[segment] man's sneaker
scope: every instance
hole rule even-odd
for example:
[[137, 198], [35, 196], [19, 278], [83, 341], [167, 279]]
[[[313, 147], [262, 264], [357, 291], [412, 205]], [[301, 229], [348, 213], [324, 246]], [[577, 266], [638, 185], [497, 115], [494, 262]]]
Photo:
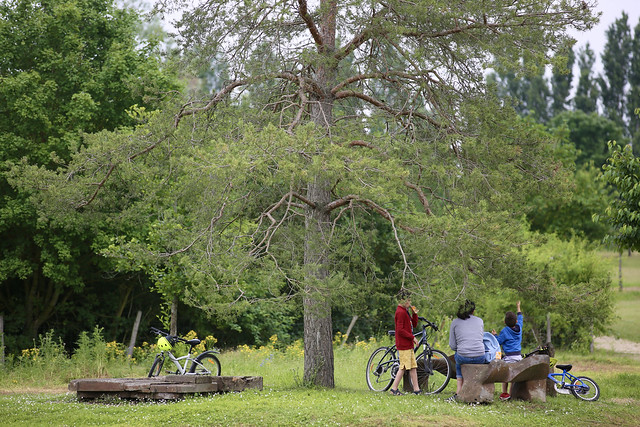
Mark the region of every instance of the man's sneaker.
[[499, 396], [502, 401], [506, 401], [510, 399], [510, 394], [509, 394], [505, 392], [506, 393], [503, 393]]
[[453, 394], [453, 395], [445, 400], [447, 402], [457, 402], [457, 394]]

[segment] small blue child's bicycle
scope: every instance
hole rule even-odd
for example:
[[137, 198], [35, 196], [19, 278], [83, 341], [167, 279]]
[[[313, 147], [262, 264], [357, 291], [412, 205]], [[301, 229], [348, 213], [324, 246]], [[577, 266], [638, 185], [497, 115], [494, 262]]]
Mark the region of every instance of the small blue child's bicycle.
[[[573, 366], [571, 364], [563, 365], [555, 365], [557, 359], [551, 358], [551, 367], [554, 366], [562, 371], [562, 373], [548, 373], [548, 379], [553, 381], [556, 392], [560, 394], [572, 394], [577, 398], [587, 401], [594, 401], [598, 400], [600, 393], [599, 387], [595, 381], [585, 376], [575, 376], [569, 373]], [[525, 356], [526, 357], [535, 354], [549, 354], [548, 347], [540, 347]]]
[[562, 373], [552, 373], [548, 374], [548, 378], [553, 381], [555, 390], [560, 394], [572, 394], [577, 398], [588, 401], [595, 401], [599, 398], [600, 394], [599, 386], [591, 379], [585, 376], [580, 376], [576, 377], [569, 373], [572, 368], [571, 364], [566, 365], [555, 365], [558, 369], [562, 370]]

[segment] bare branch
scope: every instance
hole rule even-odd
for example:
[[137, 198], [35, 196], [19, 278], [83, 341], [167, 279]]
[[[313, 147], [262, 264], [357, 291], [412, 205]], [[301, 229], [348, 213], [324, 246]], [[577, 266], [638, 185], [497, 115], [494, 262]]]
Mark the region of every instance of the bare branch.
[[305, 23], [311, 35], [315, 42], [319, 52], [323, 51], [325, 47], [321, 36], [318, 29], [309, 13], [308, 14], [307, 1], [305, 0], [298, 0], [298, 10], [301, 17]]
[[335, 209], [350, 203], [350, 202], [355, 200], [356, 202], [360, 198], [356, 195], [347, 195], [330, 203], [325, 206], [325, 209], [329, 212]]
[[425, 194], [424, 193], [420, 187], [414, 184], [407, 181], [406, 182], [405, 180], [404, 185], [412, 189], [417, 193], [420, 200], [424, 208], [426, 213], [431, 216], [433, 213], [430, 208], [430, 206]]
[[[370, 207], [384, 218], [390, 221], [392, 228], [394, 232], [394, 236], [399, 249], [402, 255], [404, 267], [403, 270], [402, 286], [403, 286], [406, 278], [406, 273], [411, 270], [408, 263], [407, 258], [400, 240], [398, 234], [395, 219], [391, 213], [387, 210], [368, 199], [360, 200], [360, 202]], [[418, 232], [417, 231], [408, 227], [399, 226], [403, 229], [412, 233]]]
[[[104, 177], [101, 181], [95, 184], [96, 188], [92, 195], [88, 200], [84, 200], [77, 204], [75, 208], [78, 209], [82, 208], [88, 205], [94, 201], [98, 194], [112, 174], [116, 168], [118, 164], [116, 163], [110, 163], [107, 172]], [[125, 161], [129, 162], [140, 156], [149, 152], [155, 148], [169, 137], [167, 136], [163, 138], [148, 146], [142, 150], [131, 155], [126, 158]]]
[[186, 116], [197, 114], [197, 113], [206, 111], [212, 108], [220, 102], [227, 96], [236, 88], [240, 86], [246, 85], [250, 82], [247, 80], [237, 80], [232, 82], [225, 87], [216, 94], [205, 106], [191, 109], [192, 110], [185, 110], [188, 104], [182, 107], [180, 111], [176, 116], [174, 126], [177, 128], [181, 119]]
[[207, 228], [206, 228], [193, 239], [191, 243], [184, 247], [178, 250], [168, 253], [160, 253], [159, 256], [162, 257], [168, 257], [188, 251], [203, 235], [213, 229], [214, 225], [222, 218], [226, 205], [226, 202], [222, 204], [222, 205], [219, 211], [218, 215], [212, 218]]
[[76, 209], [79, 209], [88, 205], [93, 202], [101, 188], [102, 188], [110, 176], [113, 172], [116, 166], [115, 164], [110, 164], [109, 168], [105, 176], [100, 182], [96, 184], [97, 188], [89, 199], [85, 201], [85, 200], [81, 201], [76, 207]]
[[411, 116], [420, 118], [427, 121], [436, 128], [443, 128], [443, 125], [429, 116], [414, 110], [395, 110], [383, 102], [371, 96], [352, 90], [343, 90], [345, 91], [340, 91], [335, 94], [335, 99], [341, 99], [351, 97], [358, 98], [374, 106], [391, 114], [395, 117], [402, 116]]
[[291, 134], [293, 130], [300, 122], [308, 102], [305, 92], [305, 85], [302, 76], [299, 76], [299, 88], [300, 106], [296, 115], [293, 121], [288, 128], [288, 132]]

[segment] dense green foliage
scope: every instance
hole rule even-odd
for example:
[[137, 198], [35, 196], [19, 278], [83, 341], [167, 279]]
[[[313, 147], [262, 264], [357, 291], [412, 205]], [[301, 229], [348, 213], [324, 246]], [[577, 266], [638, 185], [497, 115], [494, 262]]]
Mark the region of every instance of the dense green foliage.
[[[379, 336], [392, 327], [393, 295], [402, 287], [415, 291], [414, 301], [434, 320], [446, 321], [462, 297], [483, 301], [489, 316], [498, 320], [507, 304], [519, 297], [533, 302], [542, 293], [548, 297], [540, 307], [529, 307], [532, 326], [540, 332], [548, 310], [558, 315], [574, 304], [572, 319], [558, 335], [558, 344], [572, 345], [587, 334], [585, 324], [601, 331], [610, 315], [604, 276], [584, 244], [531, 234], [522, 218], [538, 209], [538, 229], [565, 236], [593, 234], [585, 220], [599, 207], [601, 188], [591, 186], [592, 170], [581, 168], [573, 178], [574, 153], [568, 141], [595, 156], [599, 150], [572, 128], [573, 114], [556, 124], [549, 115], [567, 107], [568, 76], [561, 73], [569, 25], [582, 30], [593, 25], [593, 18], [580, 2], [474, 2], [428, 1], [415, 8], [402, 1], [362, 3], [325, 1], [309, 13], [279, 1], [267, 9], [259, 2], [211, 1], [185, 14], [178, 25], [182, 53], [196, 75], [222, 69], [205, 87], [217, 90], [186, 101], [177, 96], [161, 104], [148, 96], [175, 88], [156, 58], [153, 44], [138, 46], [131, 13], [105, 4], [87, 11], [87, 3], [54, 3], [53, 12], [8, 4], [2, 42], [14, 47], [15, 22], [23, 12], [46, 20], [29, 19], [34, 34], [69, 23], [69, 50], [43, 45], [42, 53], [22, 48], [15, 54], [53, 55], [56, 62], [80, 63], [78, 70], [65, 69], [57, 81], [42, 71], [54, 63], [30, 60], [42, 68], [12, 75], [27, 65], [9, 66], [1, 77], [18, 89], [21, 79], [40, 77], [26, 95], [16, 100], [0, 137], [8, 139], [3, 156], [7, 206], [1, 231], [15, 239], [7, 245], [0, 278], [8, 283], [5, 309], [13, 337], [22, 323], [33, 338], [44, 324], [73, 337], [88, 326], [110, 324], [123, 337], [137, 309], [144, 310], [143, 327], [156, 319], [168, 323], [168, 305], [179, 300], [180, 327], [215, 333], [223, 346], [266, 343], [275, 332], [286, 342], [317, 331], [324, 343], [359, 315], [352, 336]], [[523, 110], [514, 109], [485, 87], [484, 72], [493, 56], [528, 98]], [[543, 69], [552, 61], [556, 65], [553, 108]], [[69, 9], [72, 17], [89, 15], [101, 24], [82, 26], [65, 14]], [[38, 134], [17, 134], [21, 117], [42, 121], [24, 128]], [[517, 114], [517, 110], [551, 124], [551, 131]], [[578, 288], [591, 296], [575, 304], [568, 296]], [[574, 255], [548, 263], [556, 251]], [[582, 192], [567, 206], [574, 183]], [[307, 322], [321, 317], [322, 328], [315, 330]], [[68, 84], [69, 91], [41, 92]], [[80, 54], [94, 43], [99, 51]], [[597, 316], [581, 304], [599, 308]], [[305, 378], [315, 370], [305, 366]]]
[[160, 92], [178, 88], [175, 79], [163, 69], [158, 56], [157, 42], [137, 38], [139, 19], [133, 10], [116, 8], [111, 0], [55, 0], [40, 2], [28, 0], [13, 0], [0, 2], [0, 163], [0, 312], [5, 315], [6, 341], [10, 348], [23, 347], [36, 336], [43, 324], [59, 327], [73, 337], [89, 324], [103, 323], [107, 318], [117, 334], [120, 319], [132, 295], [145, 289], [137, 277], [105, 277], [111, 268], [104, 258], [95, 253], [96, 229], [110, 227], [106, 222], [85, 227], [72, 215], [55, 224], [31, 199], [42, 187], [34, 181], [28, 187], [16, 185], [12, 169], [18, 166], [37, 166], [51, 171], [63, 167], [84, 144], [82, 134], [134, 124], [126, 110], [135, 105], [155, 105]]
[[609, 144], [611, 149], [611, 155], [604, 167], [603, 180], [613, 187], [616, 191], [616, 196], [602, 215], [595, 215], [595, 220], [601, 220], [610, 225], [612, 229], [607, 238], [618, 250], [631, 249], [636, 250], [640, 249], [640, 159], [634, 155], [630, 145], [622, 147], [614, 141]]

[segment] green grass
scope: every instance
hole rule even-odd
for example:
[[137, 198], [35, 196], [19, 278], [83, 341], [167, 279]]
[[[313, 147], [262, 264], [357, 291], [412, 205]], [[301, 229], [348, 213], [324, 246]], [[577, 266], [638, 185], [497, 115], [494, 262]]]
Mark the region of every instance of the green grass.
[[[144, 377], [152, 362], [148, 359], [130, 363], [104, 357], [98, 369], [90, 363], [96, 356], [89, 351], [85, 357], [74, 361], [60, 356], [53, 347], [48, 360], [0, 371], [0, 419], [3, 425], [128, 425], [138, 426], [174, 424], [181, 425], [359, 425], [365, 426], [434, 424], [448, 426], [523, 425], [540, 426], [605, 425], [636, 425], [640, 415], [640, 359], [636, 356], [624, 355], [598, 350], [593, 354], [557, 352], [558, 363], [574, 364], [573, 374], [591, 377], [601, 387], [601, 399], [596, 402], [582, 402], [571, 396], [548, 397], [546, 402], [495, 402], [489, 405], [472, 406], [445, 402], [455, 389], [453, 380], [443, 394], [432, 396], [394, 396], [369, 391], [366, 385], [364, 371], [369, 355], [381, 342], [362, 343], [335, 351], [335, 388], [328, 390], [302, 387], [303, 358], [299, 344], [277, 351], [272, 345], [258, 349], [243, 348], [221, 354], [222, 375], [255, 375], [263, 377], [264, 389], [210, 396], [191, 397], [179, 402], [144, 402], [138, 403], [116, 400], [89, 403], [77, 401], [75, 394], [66, 392], [68, 381], [73, 378], [99, 376], [124, 377]], [[640, 286], [640, 255], [635, 253], [632, 257], [622, 256], [624, 292], [615, 292], [617, 319], [612, 328], [616, 336], [640, 342], [640, 290], [632, 289]], [[613, 253], [603, 253], [603, 260], [611, 266], [614, 289], [617, 289], [618, 257]], [[91, 344], [100, 340], [95, 339], [86, 346], [91, 350]]]
[[619, 254], [612, 252], [602, 252], [603, 261], [609, 264], [611, 274], [616, 317], [611, 326], [611, 332], [615, 337], [637, 342], [640, 342], [640, 310], [637, 309], [640, 307], [640, 254], [634, 252], [630, 257], [627, 252], [622, 254], [622, 275], [623, 291], [619, 293]]
[[617, 317], [614, 321], [611, 328], [614, 336], [636, 342], [640, 342], [640, 291], [625, 291], [621, 292], [615, 292], [614, 296], [615, 300], [615, 313]]
[[[626, 252], [622, 254], [622, 277], [623, 287], [640, 287], [640, 254], [635, 252], [634, 251], [630, 257]], [[612, 282], [616, 290], [619, 286], [619, 264], [620, 258], [617, 252], [606, 251], [601, 252], [604, 262], [608, 263], [610, 267]]]
[[[416, 425], [432, 424], [450, 426], [516, 425], [557, 426], [601, 423], [608, 425], [634, 425], [640, 414], [640, 361], [604, 352], [587, 355], [560, 352], [556, 356], [561, 363], [573, 363], [576, 374], [589, 376], [600, 384], [602, 396], [598, 402], [582, 402], [571, 396], [548, 397], [547, 402], [497, 402], [487, 405], [473, 406], [445, 401], [452, 391], [435, 396], [419, 396], [407, 395], [399, 397], [368, 391], [364, 377], [365, 365], [372, 350], [378, 343], [335, 350], [335, 389], [304, 388], [300, 385], [303, 363], [301, 356], [291, 351], [276, 351], [272, 348], [227, 352], [220, 355], [224, 375], [261, 375], [264, 381], [264, 389], [210, 396], [192, 397], [180, 402], [163, 403], [159, 402], [134, 403], [116, 400], [90, 403], [77, 401], [74, 394], [63, 392], [14, 392], [0, 395], [0, 415], [3, 425], [163, 425], [168, 423], [178, 425], [362, 425], [366, 426], [389, 425]], [[140, 376], [145, 376], [146, 365], [135, 368]], [[57, 384], [47, 383], [50, 388]]]

